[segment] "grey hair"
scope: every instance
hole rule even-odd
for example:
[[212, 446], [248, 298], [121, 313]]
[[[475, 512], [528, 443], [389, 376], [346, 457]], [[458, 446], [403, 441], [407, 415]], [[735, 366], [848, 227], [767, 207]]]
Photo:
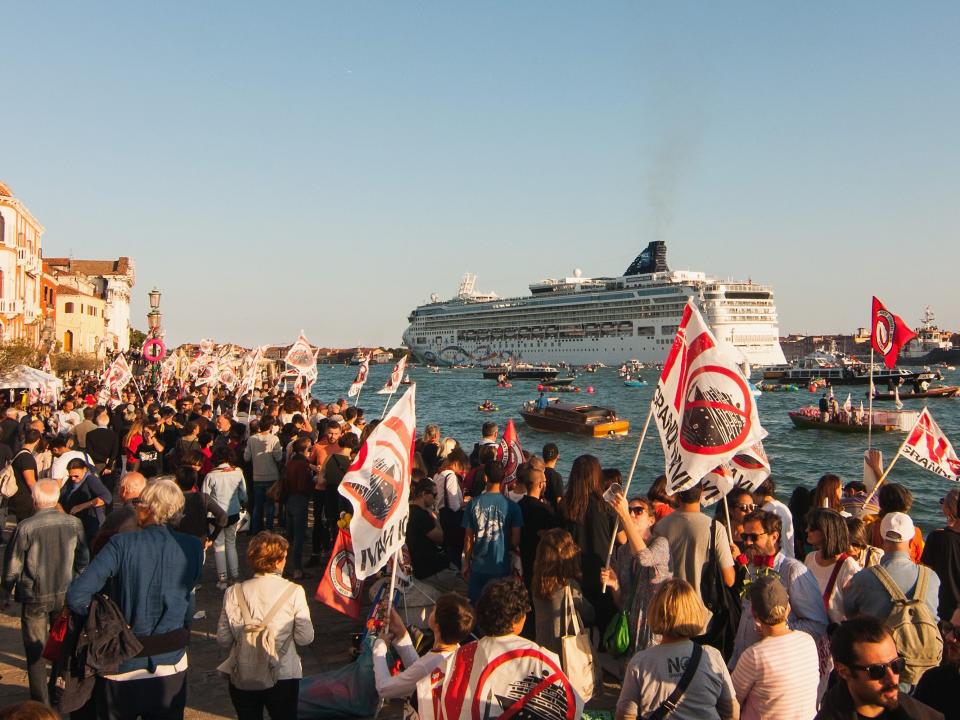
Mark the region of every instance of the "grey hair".
[[60, 496], [60, 487], [56, 480], [48, 479], [41, 479], [36, 482], [32, 490], [32, 495], [34, 506], [39, 509], [55, 507], [58, 504]]
[[163, 478], [151, 481], [140, 495], [140, 506], [149, 511], [155, 523], [162, 525], [181, 512], [185, 503], [184, 495], [176, 483], [171, 480]]
[[138, 472], [132, 471], [127, 473], [121, 478], [119, 488], [121, 494], [131, 497], [138, 497], [143, 491], [147, 483], [145, 476]]

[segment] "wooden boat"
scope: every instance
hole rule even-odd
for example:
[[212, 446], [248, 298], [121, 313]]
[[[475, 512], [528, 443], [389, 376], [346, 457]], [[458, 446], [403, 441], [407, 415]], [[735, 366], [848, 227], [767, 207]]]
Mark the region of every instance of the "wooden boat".
[[[816, 407], [810, 406], [788, 413], [791, 420], [798, 429], [816, 429], [844, 433], [868, 433], [869, 429], [865, 411], [860, 423], [837, 421], [832, 420], [827, 422], [820, 421], [820, 410]], [[875, 410], [873, 414], [872, 432], [908, 432], [915, 423], [919, 413], [911, 411], [879, 411]]]
[[563, 432], [586, 435], [593, 437], [605, 437], [612, 434], [619, 435], [627, 434], [629, 427], [629, 421], [618, 417], [613, 409], [594, 405], [560, 402], [551, 402], [544, 410], [538, 410], [534, 402], [528, 402], [521, 410], [521, 414], [526, 423], [534, 429], [551, 432]]
[[[956, 386], [944, 386], [942, 387], [929, 388], [925, 391], [905, 393], [900, 393], [899, 398], [901, 401], [919, 398], [948, 398], [956, 396], [960, 391], [960, 387]], [[895, 393], [892, 392], [876, 393], [873, 400], [895, 400]]]

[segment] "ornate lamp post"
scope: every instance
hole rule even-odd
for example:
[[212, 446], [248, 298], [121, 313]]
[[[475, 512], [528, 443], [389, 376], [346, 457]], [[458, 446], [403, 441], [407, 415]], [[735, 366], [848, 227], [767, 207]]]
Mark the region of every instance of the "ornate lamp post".
[[162, 322], [162, 314], [159, 309], [161, 296], [161, 292], [155, 287], [148, 294], [151, 311], [147, 314], [148, 328], [148, 338], [144, 343], [143, 356], [151, 364], [150, 377], [151, 384], [156, 385], [158, 378], [160, 361], [166, 353], [161, 339], [163, 335]]

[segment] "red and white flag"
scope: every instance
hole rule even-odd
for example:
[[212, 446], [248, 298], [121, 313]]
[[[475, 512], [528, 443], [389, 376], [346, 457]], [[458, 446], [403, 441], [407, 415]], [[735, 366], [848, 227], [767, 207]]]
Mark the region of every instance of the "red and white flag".
[[360, 596], [361, 582], [356, 577], [354, 568], [355, 562], [350, 533], [344, 529], [340, 529], [329, 561], [316, 590], [315, 599], [325, 604], [335, 610], [355, 619], [359, 619], [361, 609]]
[[746, 448], [732, 458], [725, 464], [712, 470], [702, 479], [703, 491], [701, 502], [704, 506], [709, 506], [728, 494], [735, 488], [741, 488], [753, 493], [770, 474], [770, 464], [760, 441], [750, 448]]
[[415, 435], [415, 387], [411, 387], [370, 434], [339, 486], [339, 493], [349, 500], [353, 508], [350, 529], [356, 561], [355, 568], [356, 576], [361, 580], [375, 573], [386, 565], [388, 559], [404, 545], [409, 508], [408, 504]]
[[924, 408], [899, 453], [924, 468], [948, 480], [960, 481], [960, 462], [950, 442], [930, 414], [927, 408]]
[[394, 394], [400, 386], [404, 373], [407, 356], [403, 356], [395, 365], [386, 383], [382, 389], [378, 391], [378, 394]]
[[369, 368], [369, 356], [362, 359], [360, 364], [357, 375], [355, 379], [348, 390], [348, 397], [355, 397], [359, 395], [361, 390], [367, 379]]
[[98, 402], [103, 405], [109, 404], [114, 407], [121, 402], [120, 395], [121, 391], [133, 378], [133, 374], [124, 356], [121, 352], [108, 367], [102, 378], [102, 386], [99, 396]]
[[874, 350], [882, 356], [885, 365], [891, 369], [895, 367], [899, 350], [917, 336], [903, 321], [900, 317], [888, 311], [875, 295], [872, 300], [871, 333], [871, 343]]
[[497, 448], [496, 460], [503, 466], [503, 479], [501, 487], [502, 494], [506, 494], [511, 491], [515, 482], [518, 468], [524, 461], [523, 452], [513, 419], [511, 417], [508, 421], [502, 437]]
[[302, 329], [295, 343], [291, 345], [285, 357], [285, 363], [289, 366], [296, 369], [302, 374], [311, 368], [315, 368], [317, 351], [315, 352], [306, 337]]
[[739, 369], [739, 359], [729, 348], [719, 345], [691, 298], [684, 310], [679, 328], [665, 362], [652, 402], [653, 411], [664, 451], [668, 493], [673, 494], [693, 486], [712, 470], [765, 437], [767, 432], [761, 427], [751, 388]]

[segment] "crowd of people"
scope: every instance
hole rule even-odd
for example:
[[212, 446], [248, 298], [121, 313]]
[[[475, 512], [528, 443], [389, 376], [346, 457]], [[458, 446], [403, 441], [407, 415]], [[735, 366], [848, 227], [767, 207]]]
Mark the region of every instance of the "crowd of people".
[[[945, 524], [924, 538], [910, 516], [913, 497], [904, 486], [885, 482], [875, 494], [877, 506], [863, 505], [866, 488], [827, 473], [810, 489], [798, 487], [784, 503], [771, 477], [754, 490], [737, 488], [707, 514], [700, 484], [671, 496], [663, 477], [638, 483], [625, 494], [620, 472], [589, 453], [571, 459], [566, 479], [559, 472], [560, 448], [550, 441], [507, 478], [496, 454], [500, 427], [487, 421], [475, 442], [444, 437], [437, 425], [425, 425], [416, 441], [406, 531], [412, 578], [430, 600], [421, 628], [407, 624], [394, 609], [384, 609], [372, 652], [373, 676], [381, 698], [405, 698], [409, 717], [496, 717], [510, 696], [532, 717], [572, 717], [582, 713], [603, 675], [621, 685], [615, 718], [960, 718], [960, 708], [949, 700], [960, 661], [960, 490], [953, 489], [941, 500]], [[187, 700], [188, 643], [198, 584], [209, 554], [223, 598], [217, 633], [233, 707], [239, 719], [296, 717], [302, 668], [297, 649], [323, 636], [312, 620], [304, 583], [325, 567], [350, 505], [337, 490], [356, 454], [378, 423], [344, 401], [304, 403], [296, 394], [259, 390], [239, 405], [253, 412], [235, 416], [236, 399], [220, 388], [201, 403], [181, 391], [160, 397], [131, 388], [114, 408], [97, 405], [97, 381], [82, 377], [66, 389], [57, 407], [13, 404], [0, 411], [0, 464], [16, 486], [0, 507], [4, 545], [2, 587], [19, 605], [31, 703], [0, 711], [0, 717], [42, 717], [42, 705], [83, 718], [183, 718]], [[490, 672], [503, 654], [524, 657], [535, 687], [524, 696], [515, 674]], [[552, 683], [567, 689], [549, 701], [532, 697]]]

